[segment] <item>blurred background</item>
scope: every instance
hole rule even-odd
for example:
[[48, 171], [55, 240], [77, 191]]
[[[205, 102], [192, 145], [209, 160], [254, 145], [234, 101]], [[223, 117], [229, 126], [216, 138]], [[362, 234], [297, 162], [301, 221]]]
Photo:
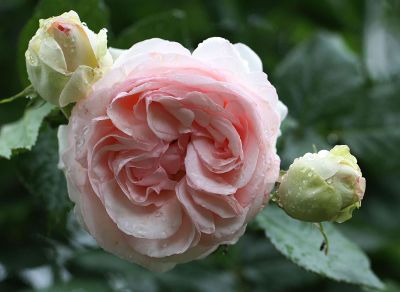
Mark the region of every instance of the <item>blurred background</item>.
[[[320, 149], [343, 143], [348, 144], [356, 156], [367, 180], [367, 190], [362, 207], [350, 222], [337, 226], [346, 236], [360, 245], [369, 255], [373, 269], [386, 284], [386, 291], [400, 291], [400, 20], [400, 0], [304, 0], [300, 1], [284, 0], [253, 1], [245, 0], [149, 0], [145, 1], [123, 0], [0, 0], [0, 98], [6, 98], [20, 91], [28, 84], [23, 55], [29, 40], [38, 27], [38, 19], [53, 16], [72, 9], [76, 10], [89, 27], [96, 32], [104, 26], [108, 29], [109, 45], [126, 49], [136, 42], [152, 37], [159, 37], [179, 42], [192, 49], [206, 37], [219, 36], [249, 45], [263, 60], [264, 70], [277, 88], [279, 96], [289, 108], [289, 115], [284, 123], [278, 149], [284, 169], [296, 157], [313, 150], [312, 145]], [[72, 206], [68, 199], [63, 175], [56, 169], [57, 157], [56, 126], [65, 121], [50, 115], [42, 127], [38, 143], [31, 152], [20, 153], [11, 160], [0, 159], [0, 291], [158, 291], [340, 291], [372, 291], [367, 289], [328, 280], [297, 267], [277, 252], [261, 230], [251, 226], [238, 244], [218, 251], [206, 259], [182, 265], [165, 274], [154, 274], [99, 250], [92, 238], [81, 229], [70, 212]], [[0, 124], [17, 120], [23, 112], [26, 100], [0, 105]]]

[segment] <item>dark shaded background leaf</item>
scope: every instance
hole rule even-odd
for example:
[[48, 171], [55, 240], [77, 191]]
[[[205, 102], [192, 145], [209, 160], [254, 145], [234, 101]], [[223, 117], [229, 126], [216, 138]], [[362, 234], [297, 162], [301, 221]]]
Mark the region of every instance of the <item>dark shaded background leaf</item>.
[[400, 1], [396, 0], [388, 0], [380, 1], [368, 0], [366, 4], [365, 35], [364, 39], [365, 53], [365, 62], [369, 73], [372, 79], [380, 81], [391, 79], [394, 77], [399, 77], [400, 71], [400, 57], [398, 52], [400, 51]]
[[61, 170], [58, 169], [58, 147], [57, 130], [51, 128], [45, 123], [38, 138], [38, 142], [33, 149], [29, 152], [19, 156], [16, 162], [20, 179], [26, 188], [40, 201], [45, 205], [53, 220], [48, 223], [55, 225], [60, 220], [65, 220], [66, 212], [70, 210], [73, 203], [69, 200], [67, 190], [65, 177]]
[[[396, 291], [400, 274], [400, 222], [397, 218], [400, 208], [399, 154], [396, 150], [398, 143], [399, 93], [397, 59], [398, 19], [397, 0], [366, 1], [362, 0], [305, 0], [301, 1], [283, 0], [254, 1], [234, 0], [215, 1], [207, 0], [150, 0], [146, 1], [136, 0], [23, 0], [0, 2], [0, 60], [5, 77], [0, 78], [2, 98], [14, 95], [24, 87], [19, 81], [27, 82], [23, 55], [28, 42], [38, 25], [38, 18], [52, 16], [70, 9], [75, 9], [94, 31], [107, 26], [110, 46], [115, 46], [120, 42], [125, 48], [147, 37], [161, 37], [181, 42], [192, 48], [207, 37], [220, 36], [249, 45], [262, 58], [264, 67], [280, 96], [289, 106], [289, 118], [285, 121], [278, 151], [286, 168], [293, 158], [313, 149], [314, 143], [320, 150], [336, 143], [348, 143], [358, 158], [367, 182], [367, 191], [362, 208], [355, 213], [353, 219], [340, 227], [346, 236], [361, 245], [371, 258], [374, 271], [389, 284], [390, 291]], [[55, 167], [56, 155], [35, 147], [34, 151], [22, 159], [0, 160], [0, 291], [16, 291], [32, 289], [34, 285], [23, 277], [23, 272], [49, 267], [52, 279], [47, 285], [49, 291], [83, 288], [87, 290], [104, 289], [108, 291], [177, 291], [221, 290], [252, 291], [365, 291], [357, 286], [331, 281], [301, 269], [279, 254], [260, 231], [252, 226], [236, 245], [227, 249], [227, 254], [221, 250], [204, 260], [183, 265], [166, 274], [155, 275], [98, 249], [92, 238], [75, 223], [65, 217], [68, 199], [64, 191], [44, 189], [33, 173], [43, 170], [54, 170], [55, 177], [45, 175], [43, 179], [56, 181], [59, 174]], [[18, 120], [25, 109], [26, 100], [0, 105], [0, 125]], [[55, 144], [55, 127], [64, 120], [52, 114], [45, 120], [49, 125], [42, 128], [43, 146]], [[25, 170], [29, 174], [21, 184], [17, 179]], [[383, 34], [385, 42], [370, 41]], [[177, 11], [186, 17], [178, 18], [172, 14]], [[380, 50], [367, 49], [367, 42]], [[298, 57], [286, 57], [290, 51]], [[23, 75], [18, 78], [18, 67]], [[21, 29], [29, 21], [22, 34]]]
[[176, 9], [147, 17], [140, 20], [126, 28], [119, 34], [117, 39], [113, 42], [113, 46], [126, 49], [130, 47], [135, 43], [145, 39], [154, 38], [160, 38], [172, 41], [177, 41], [187, 47], [191, 47], [187, 29], [187, 16], [185, 12], [181, 10]]
[[358, 94], [361, 90], [365, 80], [358, 57], [348, 48], [340, 36], [326, 33], [319, 33], [310, 39], [297, 46], [278, 66], [275, 73], [276, 84], [280, 97], [289, 108], [289, 118], [286, 123], [291, 122], [292, 125], [283, 132], [284, 137], [281, 151], [284, 161], [284, 167], [288, 166], [293, 160], [306, 152], [311, 152], [313, 143], [320, 149], [327, 148], [329, 144], [337, 143], [339, 139], [337, 132], [340, 130], [339, 125], [347, 116], [352, 116], [357, 108]]

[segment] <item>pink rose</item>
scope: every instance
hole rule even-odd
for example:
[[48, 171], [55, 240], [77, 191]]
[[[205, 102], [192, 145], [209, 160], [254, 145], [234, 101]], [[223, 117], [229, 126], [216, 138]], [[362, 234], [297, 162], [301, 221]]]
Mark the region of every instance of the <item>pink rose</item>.
[[75, 203], [75, 210], [85, 228], [105, 250], [155, 271], [164, 271], [172, 268], [177, 264], [204, 257], [212, 252], [221, 244], [234, 244], [244, 232], [246, 225], [267, 202], [269, 193], [278, 177], [280, 161], [275, 146], [281, 121], [287, 108], [279, 101], [275, 90], [262, 71], [262, 63], [256, 54], [244, 44], [232, 44], [221, 38], [210, 38], [201, 43], [192, 53], [178, 43], [157, 39], [152, 39], [137, 43], [119, 57], [109, 72], [95, 84], [91, 93], [74, 107], [68, 126], [62, 126], [59, 132], [61, 165], [65, 170], [71, 200]]

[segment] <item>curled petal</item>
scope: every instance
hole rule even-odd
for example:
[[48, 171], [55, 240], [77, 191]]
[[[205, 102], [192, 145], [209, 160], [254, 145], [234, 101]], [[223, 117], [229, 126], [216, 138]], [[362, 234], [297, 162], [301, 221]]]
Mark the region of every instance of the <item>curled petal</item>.
[[176, 198], [172, 198], [166, 202], [160, 208], [149, 206], [136, 206], [129, 201], [119, 190], [119, 189], [115, 183], [105, 183], [103, 187], [103, 194], [104, 206], [110, 217], [115, 222], [119, 229], [125, 233], [139, 238], [156, 239], [167, 238], [176, 232], [179, 228], [182, 221], [181, 208]]
[[256, 71], [261, 72], [262, 70], [262, 62], [261, 60], [255, 52], [246, 45], [242, 43], [236, 43], [238, 44], [234, 44], [234, 46], [236, 50], [240, 55], [242, 59], [246, 61], [249, 71]]
[[233, 194], [237, 189], [232, 185], [219, 176], [217, 176], [205, 168], [202, 164], [192, 144], [188, 144], [187, 154], [185, 160], [185, 165], [187, 173], [187, 179], [188, 185], [195, 189], [202, 190], [207, 192], [225, 195]]
[[187, 213], [191, 215], [191, 217], [199, 231], [203, 233], [211, 233], [215, 232], [213, 213], [205, 208], [197, 204], [192, 197], [191, 193], [188, 191], [188, 187], [186, 182], [183, 178], [178, 184], [176, 188], [176, 193], [178, 199], [186, 209]]
[[188, 250], [191, 246], [196, 244], [199, 239], [199, 234], [195, 227], [188, 216], [183, 213], [182, 223], [180, 227], [176, 233], [169, 237], [164, 239], [157, 240], [145, 239], [134, 237], [130, 237], [129, 242], [132, 248], [142, 254], [157, 258], [161, 258], [177, 254], [181, 254]]

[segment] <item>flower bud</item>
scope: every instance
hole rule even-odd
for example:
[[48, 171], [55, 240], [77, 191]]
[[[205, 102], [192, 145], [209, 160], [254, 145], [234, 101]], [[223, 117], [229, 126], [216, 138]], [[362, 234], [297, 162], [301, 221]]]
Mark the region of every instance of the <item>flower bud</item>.
[[354, 156], [350, 154], [350, 148], [345, 145], [336, 146], [329, 151], [323, 149], [317, 153], [307, 153], [302, 157], [296, 159], [283, 176], [278, 191], [278, 204], [284, 209], [287, 214], [296, 219], [310, 222], [333, 221], [341, 223], [351, 218], [353, 209], [360, 207], [365, 190], [365, 180]]
[[70, 11], [59, 16], [39, 21], [40, 27], [29, 43], [29, 47], [25, 54], [28, 76], [33, 86], [42, 98], [58, 106], [63, 107], [70, 103], [78, 101], [85, 96], [90, 89], [93, 83], [99, 79], [112, 64], [112, 58], [107, 48], [107, 37], [106, 30], [103, 29], [97, 34], [90, 30], [80, 20], [76, 12]]

